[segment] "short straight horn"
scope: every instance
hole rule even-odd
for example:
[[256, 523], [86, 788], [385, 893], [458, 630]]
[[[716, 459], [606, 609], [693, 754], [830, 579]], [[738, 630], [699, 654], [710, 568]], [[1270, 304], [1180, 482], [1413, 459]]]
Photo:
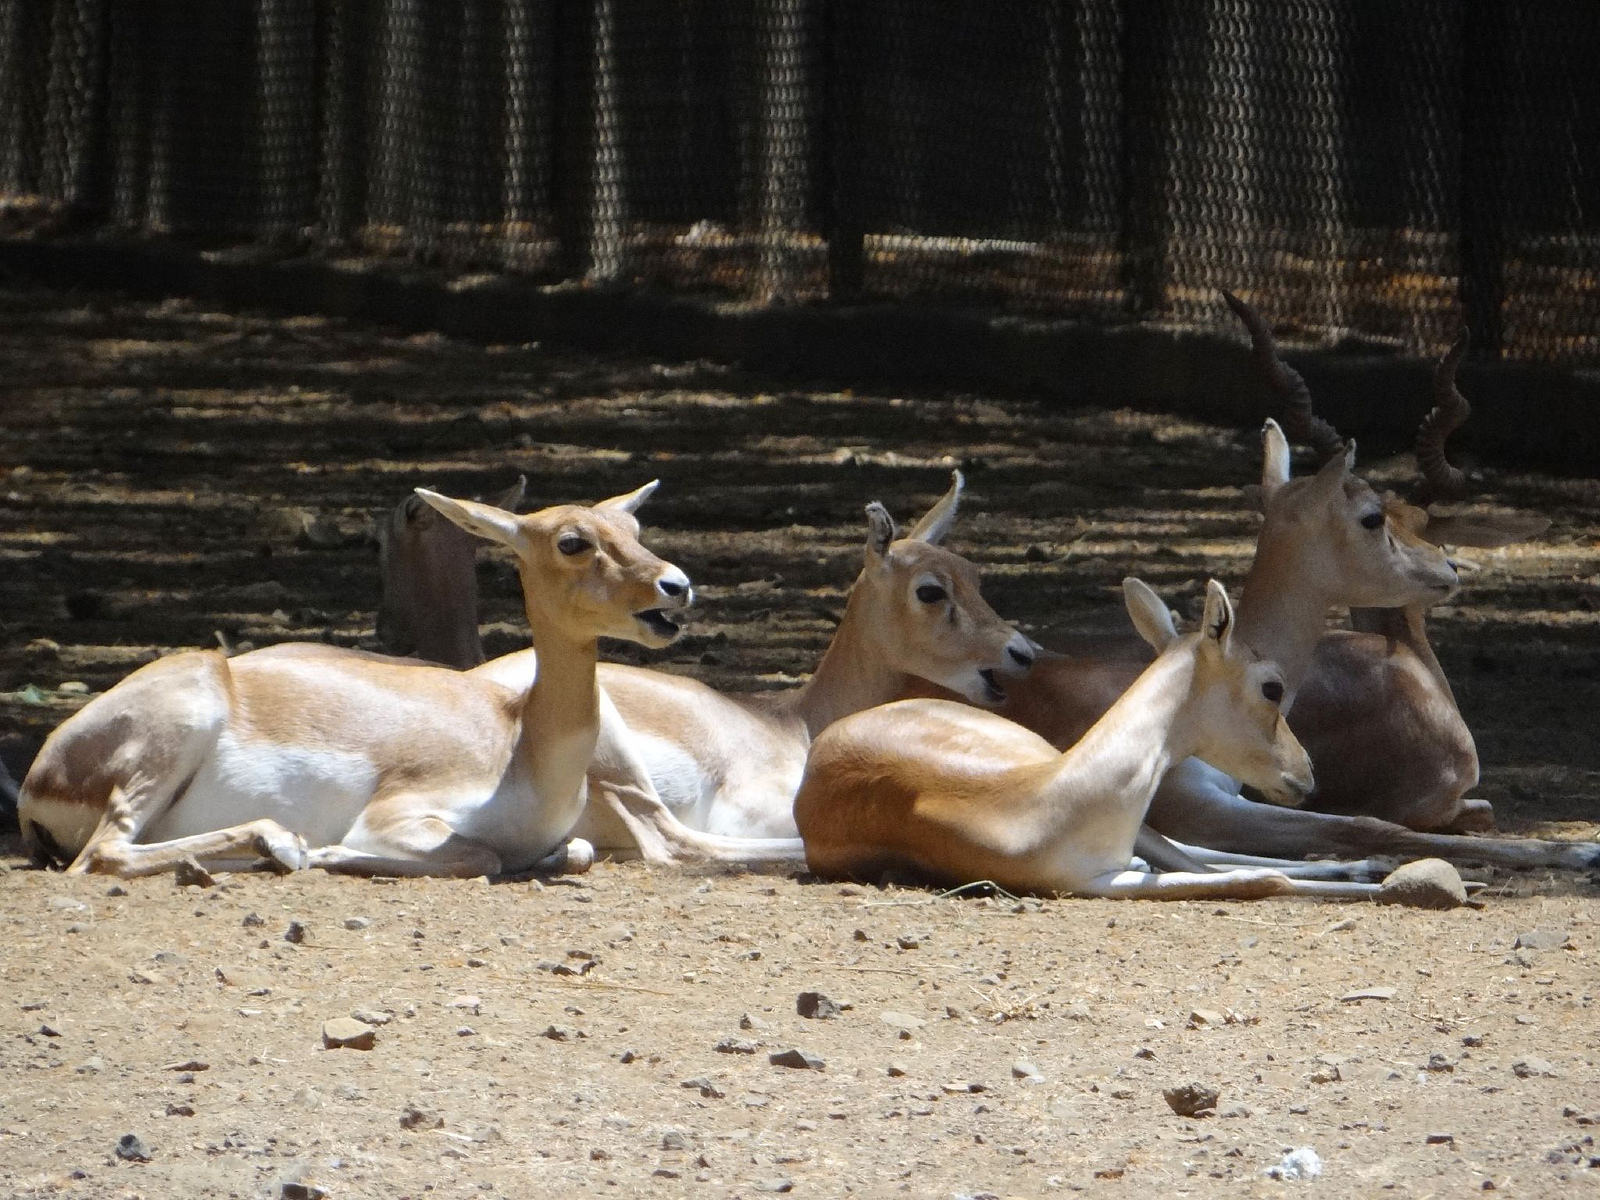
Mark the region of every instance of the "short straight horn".
[[1288, 436], [1311, 447], [1320, 463], [1325, 463], [1345, 451], [1345, 441], [1331, 424], [1315, 415], [1309, 390], [1302, 376], [1282, 359], [1269, 328], [1261, 316], [1236, 296], [1224, 290], [1222, 297], [1249, 332], [1258, 369], [1270, 391], [1283, 404], [1284, 416], [1283, 425]]
[[1463, 329], [1434, 372], [1432, 388], [1432, 407], [1419, 427], [1415, 448], [1422, 479], [1416, 502], [1421, 506], [1433, 501], [1453, 501], [1462, 499], [1467, 494], [1467, 480], [1464, 472], [1449, 462], [1445, 448], [1447, 438], [1466, 421], [1472, 411], [1469, 404], [1456, 385], [1457, 368], [1468, 347], [1469, 339], [1467, 331]]

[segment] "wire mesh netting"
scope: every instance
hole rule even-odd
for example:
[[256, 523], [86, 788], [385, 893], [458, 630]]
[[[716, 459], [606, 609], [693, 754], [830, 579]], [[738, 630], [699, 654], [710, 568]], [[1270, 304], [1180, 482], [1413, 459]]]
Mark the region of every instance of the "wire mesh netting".
[[1600, 7], [1591, 0], [1413, 0], [1392, 6], [1340, 0], [1078, 0], [990, 6], [955, 0], [455, 0], [271, 0], [199, 6], [180, 0], [0, 0], [0, 182], [12, 231], [93, 230], [103, 237], [164, 235], [262, 243], [290, 252], [381, 256], [599, 285], [666, 289], [758, 304], [901, 300], [1103, 320], [1231, 327], [1216, 290], [1230, 287], [1305, 335], [1338, 342], [1352, 330], [1410, 353], [1436, 353], [1465, 321], [1480, 355], [1581, 366], [1600, 360]]

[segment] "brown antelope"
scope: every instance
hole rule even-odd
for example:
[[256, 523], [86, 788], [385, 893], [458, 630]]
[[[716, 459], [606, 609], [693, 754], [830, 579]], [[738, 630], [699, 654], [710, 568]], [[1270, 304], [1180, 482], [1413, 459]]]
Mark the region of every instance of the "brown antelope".
[[1064, 751], [995, 713], [940, 699], [912, 698], [859, 712], [824, 729], [813, 744], [793, 810], [812, 870], [827, 877], [873, 878], [893, 870], [947, 885], [987, 880], [1013, 891], [1152, 898], [1252, 898], [1274, 894], [1371, 895], [1377, 885], [1296, 879], [1267, 867], [1158, 874], [1129, 868], [1137, 834], [1154, 791], [1171, 766], [1197, 754], [1284, 803], [1296, 803], [1312, 786], [1311, 763], [1281, 714], [1287, 687], [1277, 666], [1259, 657], [1235, 635], [1233, 610], [1221, 585], [1209, 582], [1201, 630], [1180, 638], [1164, 603], [1140, 580], [1123, 583], [1129, 615], [1159, 655], [1078, 742]]
[[[1328, 459], [1314, 477], [1291, 481], [1288, 443], [1274, 421], [1267, 422], [1261, 501], [1265, 519], [1239, 609], [1239, 637], [1283, 668], [1292, 723], [1318, 767], [1317, 803], [1346, 812], [1300, 811], [1253, 804], [1225, 775], [1194, 761], [1177, 766], [1152, 799], [1148, 824], [1162, 835], [1211, 851], [1176, 856], [1147, 835], [1140, 852], [1170, 866], [1239, 861], [1242, 856], [1435, 856], [1511, 867], [1600, 866], [1600, 846], [1524, 839], [1491, 839], [1419, 831], [1380, 817], [1387, 813], [1431, 828], [1484, 820], [1487, 804], [1461, 798], [1479, 777], [1474, 745], [1423, 631], [1422, 613], [1455, 590], [1455, 571], [1436, 542], [1493, 547], [1541, 531], [1543, 518], [1484, 518], [1441, 514], [1376, 493], [1353, 473], [1354, 447], [1313, 414], [1304, 381], [1278, 357], [1268, 329], [1253, 312], [1228, 297], [1250, 330], [1258, 361], [1287, 405], [1292, 426]], [[1000, 711], [1064, 748], [1075, 742], [1125, 687], [1138, 666], [1045, 656]], [[1464, 403], [1453, 383], [1459, 347], [1442, 362], [1435, 381], [1435, 407], [1419, 434], [1418, 457], [1438, 490], [1459, 490], [1443, 453], [1443, 439], [1460, 420]], [[1328, 631], [1328, 608], [1352, 606], [1361, 625], [1385, 624], [1384, 632]]]
[[[949, 490], [904, 538], [882, 504], [869, 505], [866, 562], [850, 592], [843, 618], [819, 666], [805, 686], [782, 694], [725, 695], [691, 678], [616, 664], [601, 664], [598, 678], [618, 720], [602, 709], [602, 731], [589, 774], [589, 803], [575, 834], [617, 857], [638, 854], [652, 861], [800, 862], [804, 854], [793, 823], [792, 804], [811, 738], [838, 717], [902, 696], [911, 678], [925, 679], [983, 705], [1002, 701], [1008, 682], [1027, 672], [1036, 647], [996, 615], [981, 596], [977, 568], [939, 545], [956, 517], [963, 483], [958, 471]], [[408, 605], [440, 631], [412, 631], [416, 644], [457, 647], [476, 634], [476, 598], [440, 587], [425, 605]], [[514, 688], [534, 671], [534, 657], [525, 651], [481, 667]], [[387, 593], [419, 592], [409, 555], [385, 559]]]
[[[461, 603], [477, 613], [478, 599], [475, 559], [480, 540], [413, 492], [376, 522], [383, 592], [376, 623], [379, 641], [392, 653], [465, 669], [480, 665], [485, 658], [476, 623], [440, 622], [431, 616], [443, 606]], [[520, 475], [515, 485], [489, 503], [508, 512], [517, 512], [525, 497], [526, 477]]]
[[165, 870], [189, 855], [206, 862], [250, 860], [286, 870], [308, 865], [358, 874], [475, 876], [549, 865], [585, 866], [593, 851], [568, 837], [584, 806], [584, 781], [600, 728], [601, 699], [595, 677], [598, 637], [611, 636], [663, 647], [680, 631], [670, 614], [693, 600], [687, 576], [640, 545], [634, 512], [656, 487], [655, 483], [593, 506], [561, 505], [520, 517], [498, 508], [418, 490], [427, 503], [464, 528], [507, 546], [516, 557], [539, 668], [532, 686], [508, 689], [485, 670], [461, 672], [318, 645], [279, 645], [228, 659], [213, 651], [186, 652], [146, 666], [75, 714], [48, 738], [22, 787], [18, 819], [34, 856], [70, 861], [69, 870], [141, 875]]

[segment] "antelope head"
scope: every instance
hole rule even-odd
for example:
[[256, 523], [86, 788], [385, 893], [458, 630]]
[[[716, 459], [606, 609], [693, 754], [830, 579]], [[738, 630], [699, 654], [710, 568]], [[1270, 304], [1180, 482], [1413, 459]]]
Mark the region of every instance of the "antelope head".
[[656, 480], [634, 491], [591, 506], [561, 505], [520, 516], [488, 504], [456, 499], [418, 488], [417, 495], [469, 533], [506, 545], [516, 558], [531, 625], [552, 627], [575, 642], [588, 642], [605, 635], [660, 648], [671, 643], [681, 630], [672, 614], [692, 603], [693, 595], [688, 576], [644, 547], [638, 540], [639, 524], [634, 513], [659, 485]]
[[1125, 602], [1137, 632], [1161, 655], [1191, 654], [1194, 662], [1182, 715], [1196, 756], [1259, 791], [1266, 800], [1285, 806], [1298, 806], [1314, 787], [1310, 758], [1289, 727], [1282, 710], [1287, 688], [1278, 665], [1262, 659], [1234, 633], [1234, 611], [1224, 588], [1215, 580], [1208, 581], [1200, 630], [1180, 637], [1166, 604], [1142, 581], [1131, 577], [1124, 580]]
[[876, 655], [891, 671], [928, 680], [979, 704], [996, 705], [1005, 700], [1004, 680], [1022, 676], [1032, 666], [1038, 647], [992, 610], [981, 594], [978, 568], [940, 544], [954, 521], [964, 481], [960, 472], [953, 472], [951, 488], [908, 533], [901, 537], [888, 510], [876, 502], [867, 506], [868, 533], [864, 568], [852, 590], [850, 604], [856, 609]]

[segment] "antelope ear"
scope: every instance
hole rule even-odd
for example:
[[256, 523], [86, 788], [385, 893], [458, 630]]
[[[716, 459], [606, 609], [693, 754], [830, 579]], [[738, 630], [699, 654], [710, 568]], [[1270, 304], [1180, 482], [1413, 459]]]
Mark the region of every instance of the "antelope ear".
[[1230, 649], [1234, 623], [1233, 608], [1225, 589], [1217, 580], [1213, 579], [1207, 582], [1206, 596], [1202, 622], [1202, 637], [1215, 642], [1225, 655]]
[[955, 519], [965, 480], [958, 469], [952, 473], [952, 481], [949, 489], [917, 523], [906, 537], [937, 545], [944, 539]]
[[1140, 580], [1130, 576], [1123, 580], [1124, 597], [1128, 613], [1139, 635], [1158, 652], [1164, 650], [1178, 635], [1170, 610], [1155, 592]]
[[1344, 483], [1354, 468], [1356, 448], [1355, 440], [1350, 440], [1346, 446], [1345, 452], [1330, 459], [1318, 470], [1313, 482], [1312, 489], [1320, 495], [1324, 496], [1342, 491]]
[[452, 522], [470, 533], [514, 548], [521, 543], [521, 521], [516, 515], [491, 505], [474, 501], [454, 499], [423, 488], [416, 488], [416, 494]]
[[1419, 535], [1432, 544], [1484, 548], [1494, 548], [1535, 538], [1544, 533], [1551, 523], [1548, 518], [1538, 515], [1479, 516], [1450, 514], [1439, 515], [1429, 510], [1427, 522]]
[[619, 510], [633, 514], [654, 492], [659, 486], [660, 480], [653, 480], [632, 492], [602, 500], [592, 507], [599, 509]]
[[1265, 505], [1282, 485], [1288, 482], [1291, 476], [1291, 453], [1286, 437], [1276, 421], [1268, 418], [1262, 429], [1263, 453], [1263, 462], [1260, 488], [1261, 506]]
[[524, 504], [527, 475], [519, 475], [516, 483], [500, 495], [489, 502], [496, 506], [510, 512], [515, 512]]
[[866, 547], [869, 560], [881, 558], [895, 539], [897, 534], [895, 522], [884, 506], [876, 501], [866, 505], [866, 514], [868, 526], [868, 534]]

